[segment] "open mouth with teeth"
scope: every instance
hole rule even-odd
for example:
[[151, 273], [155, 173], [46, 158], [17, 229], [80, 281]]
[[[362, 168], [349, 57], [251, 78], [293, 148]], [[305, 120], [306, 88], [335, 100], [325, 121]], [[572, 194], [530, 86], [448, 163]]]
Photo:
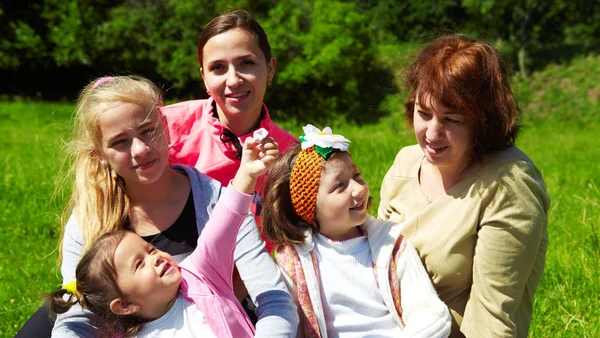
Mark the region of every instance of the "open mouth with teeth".
[[362, 210], [364, 207], [365, 201], [361, 201], [360, 203], [349, 209], [352, 210]]
[[447, 145], [441, 146], [443, 145], [436, 145], [429, 143], [428, 142], [427, 147], [430, 149], [435, 152], [439, 152], [449, 147]]
[[249, 95], [250, 91], [245, 91], [236, 93], [228, 94], [227, 97], [229, 98], [236, 99], [240, 99], [245, 97]]

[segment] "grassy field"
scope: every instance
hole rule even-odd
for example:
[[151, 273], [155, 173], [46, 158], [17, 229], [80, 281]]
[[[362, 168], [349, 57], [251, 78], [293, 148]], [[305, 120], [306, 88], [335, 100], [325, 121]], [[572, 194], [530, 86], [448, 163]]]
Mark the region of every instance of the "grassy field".
[[[522, 133], [517, 145], [528, 154], [542, 171], [552, 203], [549, 219], [549, 246], [545, 273], [536, 295], [531, 337], [600, 337], [600, 201], [600, 120], [598, 102], [600, 87], [596, 82], [600, 77], [600, 60], [597, 56], [574, 60], [569, 66], [554, 66], [527, 79], [517, 81], [517, 91], [524, 113]], [[44, 103], [0, 102], [0, 244], [0, 337], [12, 337], [35, 310], [41, 305], [42, 293], [56, 288], [62, 280], [55, 264], [57, 244], [60, 232], [60, 215], [68, 191], [56, 193], [55, 185], [61, 181], [60, 166], [62, 162], [62, 138], [67, 138], [73, 105]], [[371, 212], [375, 214], [381, 180], [400, 147], [414, 143], [414, 135], [406, 129], [400, 113], [395, 113], [376, 124], [359, 127], [341, 123], [333, 124], [334, 130], [352, 139], [351, 151], [375, 198]], [[302, 126], [285, 121], [282, 126], [298, 135]], [[388, 105], [399, 112], [401, 104], [392, 98]]]

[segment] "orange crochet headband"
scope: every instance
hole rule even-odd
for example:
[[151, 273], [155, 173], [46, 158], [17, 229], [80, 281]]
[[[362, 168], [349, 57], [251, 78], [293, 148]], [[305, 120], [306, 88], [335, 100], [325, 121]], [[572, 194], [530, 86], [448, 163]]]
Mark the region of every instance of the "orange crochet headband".
[[316, 202], [320, 179], [321, 170], [324, 163], [335, 149], [342, 151], [347, 151], [350, 141], [341, 135], [332, 134], [331, 128], [327, 127], [322, 131], [312, 125], [308, 124], [303, 129], [305, 135], [300, 137], [302, 150], [300, 151], [292, 169], [290, 180], [290, 191], [293, 208], [299, 216], [308, 223], [312, 223], [316, 214]]

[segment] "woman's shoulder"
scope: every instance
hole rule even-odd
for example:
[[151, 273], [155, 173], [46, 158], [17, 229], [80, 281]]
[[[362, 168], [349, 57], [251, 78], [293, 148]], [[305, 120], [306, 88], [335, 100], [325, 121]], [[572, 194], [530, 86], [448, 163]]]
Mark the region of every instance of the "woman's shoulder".
[[522, 200], [524, 196], [535, 196], [535, 200], [542, 201], [546, 208], [549, 203], [549, 199], [541, 172], [534, 163], [525, 153], [515, 146], [503, 150], [492, 153], [486, 159], [482, 168], [477, 175], [480, 179], [482, 189], [490, 192], [497, 191], [503, 195], [512, 196]]
[[419, 165], [423, 157], [423, 152], [417, 143], [416, 145], [412, 145], [403, 147], [396, 155], [394, 162], [391, 169], [395, 176], [409, 176], [414, 173], [414, 169], [415, 165]]
[[164, 106], [160, 108], [161, 113], [167, 117], [167, 118], [176, 116], [179, 117], [184, 116], [193, 115], [197, 112], [201, 112], [209, 100], [204, 99], [202, 100], [194, 100], [184, 101]]
[[524, 177], [528, 176], [536, 178], [541, 178], [541, 174], [540, 172], [532, 160], [522, 151], [517, 146], [513, 146], [506, 149], [497, 151], [492, 153], [485, 159], [481, 170], [480, 175], [489, 179], [498, 180], [508, 176], [515, 177]]
[[220, 182], [202, 173], [196, 168], [192, 166], [181, 164], [174, 164], [170, 167], [176, 171], [186, 175], [189, 179], [192, 190], [193, 195], [196, 196], [198, 192], [201, 192], [204, 197], [209, 196], [219, 195], [221, 190], [222, 186]]
[[407, 164], [411, 164], [417, 162], [421, 160], [423, 156], [423, 152], [419, 145], [415, 143], [415, 145], [406, 146], [400, 149], [400, 150], [396, 155], [394, 163], [395, 166], [406, 166]]
[[188, 134], [194, 127], [197, 124], [203, 119], [199, 118], [204, 115], [205, 109], [210, 109], [210, 105], [209, 100], [192, 100], [190, 101], [186, 101], [164, 106], [160, 108], [161, 114], [165, 117], [171, 138], [176, 138], [182, 135]]

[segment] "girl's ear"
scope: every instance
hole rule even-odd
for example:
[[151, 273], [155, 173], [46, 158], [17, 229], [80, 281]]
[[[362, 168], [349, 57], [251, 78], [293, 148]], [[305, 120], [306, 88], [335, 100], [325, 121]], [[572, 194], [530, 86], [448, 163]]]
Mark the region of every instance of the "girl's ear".
[[116, 298], [110, 302], [110, 308], [112, 312], [118, 315], [129, 315], [137, 313], [140, 309], [139, 305], [138, 305], [134, 303], [125, 301], [120, 298]]
[[209, 96], [212, 96], [210, 90], [208, 88], [204, 74], [204, 70], [203, 67], [200, 67], [200, 74], [203, 81], [204, 87], [205, 89], [206, 87], [206, 91]]
[[97, 158], [103, 166], [108, 167], [108, 163], [102, 154], [97, 150], [93, 150], [93, 156]]

